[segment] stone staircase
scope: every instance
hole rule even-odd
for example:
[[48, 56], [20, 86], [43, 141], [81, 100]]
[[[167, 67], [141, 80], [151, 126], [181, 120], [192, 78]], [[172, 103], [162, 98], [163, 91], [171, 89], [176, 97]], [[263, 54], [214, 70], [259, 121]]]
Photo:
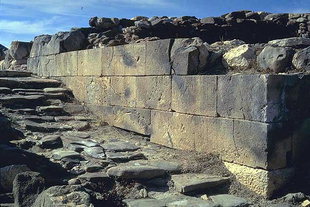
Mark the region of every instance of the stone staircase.
[[[125, 206], [134, 207], [143, 206], [147, 207], [158, 206], [206, 206], [250, 206], [251, 202], [243, 198], [228, 194], [231, 178], [229, 173], [224, 172], [211, 175], [206, 173], [195, 172], [192, 165], [195, 163], [194, 156], [184, 156], [183, 152], [162, 147], [149, 143], [145, 137], [98, 123], [92, 114], [88, 113], [84, 106], [74, 100], [71, 91], [64, 87], [60, 81], [35, 77], [28, 72], [6, 71], [0, 71], [0, 113], [6, 116], [14, 128], [18, 130], [18, 139], [13, 139], [8, 143], [0, 143], [0, 207], [17, 206], [78, 206]], [[40, 192], [36, 186], [31, 183], [39, 179], [24, 171], [37, 171], [45, 180], [45, 190], [36, 198]], [[31, 177], [30, 181], [16, 178], [21, 175]]]

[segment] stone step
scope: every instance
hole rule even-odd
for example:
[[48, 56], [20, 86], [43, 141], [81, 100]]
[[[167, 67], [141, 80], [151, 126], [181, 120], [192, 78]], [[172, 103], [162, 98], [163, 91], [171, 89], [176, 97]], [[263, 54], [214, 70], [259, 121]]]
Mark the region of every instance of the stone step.
[[11, 94], [12, 92], [13, 91], [9, 88], [5, 87], [0, 87], [0, 94]]
[[31, 115], [27, 115], [29, 116], [24, 116], [24, 119], [34, 122], [40, 123], [49, 122], [55, 122], [55, 118], [52, 116], [45, 116]]
[[14, 203], [0, 203], [0, 207], [14, 207], [15, 206]]
[[61, 84], [61, 82], [56, 80], [46, 79], [30, 77], [22, 77], [18, 78], [6, 77], [0, 77], [0, 87], [16, 88], [35, 89], [40, 89], [52, 87], [59, 87]]
[[25, 71], [8, 70], [7, 70], [0, 70], [0, 77], [29, 77], [33, 74], [31, 72]]
[[48, 106], [38, 106], [36, 109], [37, 112], [49, 115], [53, 115], [55, 116], [60, 115], [64, 115], [65, 113], [62, 106], [59, 106], [52, 105]]
[[15, 93], [24, 92], [34, 92], [43, 93], [43, 90], [41, 89], [31, 89], [19, 88], [15, 88], [11, 90]]
[[51, 133], [61, 131], [65, 131], [72, 130], [73, 128], [72, 126], [64, 125], [65, 124], [53, 123], [54, 122], [48, 123], [39, 123], [28, 121], [25, 122], [25, 127], [26, 129], [31, 131], [34, 132]]
[[1, 103], [5, 106], [10, 107], [15, 105], [30, 106], [34, 106], [41, 103], [45, 100], [45, 97], [41, 95], [31, 95], [27, 96], [19, 95], [11, 95], [13, 96], [8, 96], [0, 97], [0, 103]]
[[69, 93], [70, 91], [68, 89], [64, 88], [45, 88], [43, 89], [44, 93]]
[[4, 194], [0, 194], [0, 203], [13, 203], [14, 201], [13, 193], [2, 193]]
[[216, 176], [205, 174], [187, 173], [189, 174], [185, 174], [173, 175], [171, 176], [171, 180], [173, 181], [175, 188], [178, 192], [186, 194], [191, 192], [209, 190], [207, 189], [213, 188], [228, 182], [229, 181], [229, 177], [224, 177]]

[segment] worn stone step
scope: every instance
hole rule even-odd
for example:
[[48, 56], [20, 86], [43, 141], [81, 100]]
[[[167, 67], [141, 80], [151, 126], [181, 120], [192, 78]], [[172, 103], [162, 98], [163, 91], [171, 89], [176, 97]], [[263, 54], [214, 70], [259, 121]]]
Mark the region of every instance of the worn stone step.
[[109, 169], [108, 168], [107, 174], [111, 177], [115, 177], [125, 179], [148, 179], [165, 176], [166, 172], [166, 171], [160, 168], [155, 167], [146, 165], [140, 165], [136, 166], [130, 165], [118, 165], [120, 166], [113, 167]]
[[22, 108], [24, 109], [19, 109], [16, 111], [20, 114], [25, 114], [28, 115], [26, 114], [33, 115], [37, 114], [36, 110], [31, 108]]
[[55, 122], [55, 118], [52, 116], [43, 116], [31, 115], [27, 115], [29, 116], [24, 116], [24, 119], [35, 122], [39, 123], [50, 122]]
[[28, 77], [13, 78], [11, 77], [0, 77], [0, 87], [16, 88], [35, 89], [41, 89], [51, 87], [57, 87], [61, 85], [61, 82], [56, 80]]
[[0, 207], [15, 207], [14, 203], [0, 203]]
[[173, 175], [170, 177], [173, 182], [176, 190], [181, 193], [188, 193], [196, 191], [203, 191], [223, 184], [228, 182], [229, 178], [228, 177], [224, 177], [216, 176], [205, 174], [187, 173], [189, 174], [185, 174]]
[[28, 71], [24, 71], [10, 70], [0, 70], [0, 77], [29, 77], [33, 74], [32, 73]]
[[31, 89], [19, 88], [15, 88], [11, 90], [15, 93], [24, 92], [34, 92], [43, 93], [43, 90], [41, 89]]
[[72, 126], [64, 125], [65, 124], [53, 123], [54, 122], [48, 123], [39, 123], [28, 121], [25, 122], [25, 127], [26, 129], [31, 131], [36, 132], [50, 133], [60, 131], [65, 131], [72, 130], [73, 128]]
[[0, 203], [13, 203], [14, 201], [13, 193], [2, 193], [4, 194], [0, 194]]
[[0, 87], [0, 94], [8, 94], [12, 93], [12, 90], [10, 88], [4, 87]]
[[57, 99], [62, 101], [67, 100], [69, 99], [67, 98], [69, 98], [67, 94], [63, 93], [44, 93], [44, 96], [48, 99]]
[[48, 106], [38, 106], [36, 109], [37, 112], [46, 114], [51, 115], [63, 115], [65, 113], [62, 106], [57, 106], [52, 105]]
[[69, 89], [63, 88], [45, 88], [43, 89], [44, 93], [68, 93], [71, 91]]
[[41, 95], [31, 95], [27, 96], [19, 95], [11, 95], [13, 96], [8, 96], [0, 97], [0, 103], [1, 103], [5, 106], [9, 107], [15, 105], [33, 106], [37, 104], [38, 104], [42, 103], [45, 99], [45, 97]]

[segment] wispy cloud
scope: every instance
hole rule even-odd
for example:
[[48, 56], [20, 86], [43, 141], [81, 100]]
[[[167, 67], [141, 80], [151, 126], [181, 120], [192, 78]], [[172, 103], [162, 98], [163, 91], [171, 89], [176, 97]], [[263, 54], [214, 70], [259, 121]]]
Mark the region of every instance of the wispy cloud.
[[[147, 7], [151, 7], [149, 6], [160, 8], [172, 6], [174, 4], [173, 1], [159, 0], [43, 0], [2, 0], [2, 5], [0, 5], [0, 10], [6, 12], [12, 10], [22, 9], [27, 12], [34, 16], [33, 12], [36, 11], [44, 13], [62, 15], [73, 15], [82, 16], [86, 14], [83, 11], [84, 8], [99, 10], [103, 11], [110, 8], [111, 9], [119, 7], [131, 7], [136, 8]], [[16, 13], [16, 15], [20, 15], [20, 13]]]
[[0, 30], [3, 32], [15, 34], [31, 34], [35, 35], [45, 33], [53, 33], [56, 29], [56, 31], [65, 29], [65, 27], [59, 27], [55, 26], [55, 22], [59, 21], [59, 17], [52, 17], [54, 18], [35, 21], [24, 21], [4, 20], [0, 20]]

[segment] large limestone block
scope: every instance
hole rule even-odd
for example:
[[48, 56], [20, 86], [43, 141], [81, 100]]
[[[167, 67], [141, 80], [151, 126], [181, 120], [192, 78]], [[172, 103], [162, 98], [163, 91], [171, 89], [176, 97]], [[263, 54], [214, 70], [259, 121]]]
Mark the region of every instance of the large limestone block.
[[172, 110], [179, 112], [191, 114], [203, 115], [212, 116], [216, 116], [216, 109], [217, 77], [215, 76], [173, 76], [172, 81]]
[[251, 167], [267, 169], [279, 169], [287, 166], [291, 161], [287, 159], [287, 154], [290, 154], [292, 150], [291, 145], [291, 138], [285, 136], [279, 132], [282, 126], [278, 124], [273, 125], [264, 123], [228, 119], [207, 117], [201, 116], [182, 114], [174, 112], [152, 111], [151, 121], [152, 119], [152, 130], [151, 141], [168, 147], [186, 150], [192, 150], [207, 153], [216, 153], [220, 154], [223, 160], [233, 162]]
[[247, 187], [251, 190], [258, 194], [267, 198], [271, 197], [273, 194], [275, 192], [289, 182], [290, 178], [293, 176], [294, 170], [293, 168], [287, 168], [276, 170], [269, 171], [261, 169], [257, 169], [232, 163], [224, 162], [224, 163], [228, 170], [232, 172], [235, 175], [237, 180], [242, 184]]
[[63, 53], [56, 55], [56, 65], [57, 71], [55, 75], [53, 76], [76, 76], [78, 71], [78, 58], [77, 51], [75, 51], [71, 52]]
[[76, 76], [74, 77], [65, 77], [61, 78], [61, 79], [68, 88], [72, 90], [74, 97], [81, 102], [86, 102], [87, 100], [87, 86], [91, 79], [93, 78], [89, 77], [86, 77]]
[[218, 76], [218, 88], [217, 113], [222, 117], [234, 118], [264, 122], [277, 122], [286, 121], [292, 119], [300, 119], [300, 117], [306, 117], [310, 110], [306, 107], [308, 98], [309, 82], [309, 76], [291, 75], [264, 75], [254, 74], [252, 75], [246, 75]]
[[85, 100], [87, 104], [97, 105], [101, 105], [105, 106], [109, 104], [110, 104], [109, 94], [110, 84], [110, 77], [95, 77], [91, 78], [87, 78], [86, 85], [86, 100]]
[[150, 135], [151, 112], [147, 109], [128, 108], [117, 106], [107, 106], [89, 105], [88, 107], [90, 111], [100, 118], [100, 120], [106, 122], [110, 125], [114, 126], [131, 131], [146, 135]]
[[111, 68], [109, 74], [108, 72], [104, 75], [145, 75], [146, 46], [145, 43], [138, 43], [136, 44], [132, 44], [117, 46], [113, 47], [113, 57], [111, 63]]
[[48, 55], [47, 50], [46, 52], [45, 48], [50, 41], [52, 36], [50, 35], [40, 35], [35, 37], [34, 40], [30, 53], [30, 57], [36, 57], [46, 55]]
[[34, 57], [32, 58], [28, 58], [27, 61], [27, 70], [31, 71], [32, 73], [37, 74], [39, 70], [39, 62], [40, 58], [38, 57]]
[[81, 76], [101, 76], [102, 74], [103, 66], [102, 61], [103, 53], [103, 49], [97, 48], [99, 49], [94, 49], [84, 50], [78, 51], [78, 75]]
[[171, 77], [167, 76], [150, 76], [148, 77], [111, 77], [111, 85], [110, 90], [111, 100], [111, 104], [114, 105], [142, 108], [157, 109], [168, 110], [171, 106]]
[[152, 132], [151, 141], [168, 147], [186, 150], [194, 150], [208, 153], [213, 152], [230, 151], [234, 152], [233, 133], [233, 121], [228, 119], [220, 119], [191, 115], [183, 114], [172, 112], [152, 111]]
[[170, 56], [170, 47], [172, 43], [172, 39], [164, 39], [166, 40], [162, 40], [146, 42], [146, 60], [145, 71], [145, 75], [169, 75], [171, 72], [171, 68], [170, 59], [169, 54]]
[[169, 75], [171, 67], [170, 63], [169, 52], [171, 42], [170, 38], [165, 40], [162, 40], [132, 44], [125, 45], [113, 47], [113, 57], [109, 67], [105, 70], [103, 70], [103, 75], [119, 75], [123, 76], [128, 75], [135, 75], [139, 76], [146, 75]]

